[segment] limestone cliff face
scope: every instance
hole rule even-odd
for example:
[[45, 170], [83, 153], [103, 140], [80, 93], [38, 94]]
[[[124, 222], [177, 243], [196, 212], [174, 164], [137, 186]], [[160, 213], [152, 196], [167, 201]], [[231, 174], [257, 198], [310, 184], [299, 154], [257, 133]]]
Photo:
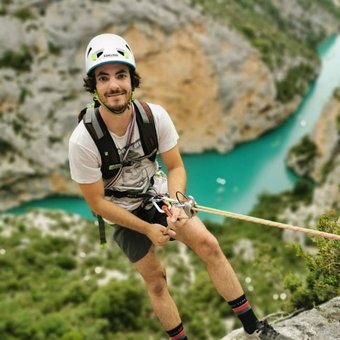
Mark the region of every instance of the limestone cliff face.
[[124, 36], [133, 48], [137, 61], [137, 69], [142, 77], [142, 87], [135, 95], [149, 101], [161, 104], [169, 111], [181, 136], [180, 147], [183, 152], [200, 152], [211, 149], [226, 152], [239, 143], [253, 139], [282, 122], [298, 106], [299, 96], [284, 105], [276, 100], [276, 80], [284, 75], [292, 61], [287, 59], [280, 70], [270, 71], [257, 51], [243, 38], [228, 27], [214, 21], [190, 6], [188, 2], [178, 1], [115, 0], [105, 1], [76, 0], [71, 1], [27, 1], [15, 0], [5, 5], [5, 15], [0, 16], [1, 26], [7, 29], [0, 32], [0, 55], [22, 56], [15, 67], [0, 67], [0, 137], [1, 159], [0, 188], [1, 210], [21, 201], [45, 196], [52, 193], [77, 192], [76, 186], [70, 182], [67, 167], [67, 145], [69, 136], [76, 124], [76, 114], [92, 99], [82, 88], [82, 79], [84, 75], [84, 51], [89, 40], [98, 33], [111, 32]]
[[325, 165], [333, 163], [334, 167], [338, 166], [336, 160], [340, 153], [340, 88], [335, 93], [333, 98], [324, 108], [320, 118], [312, 136], [318, 151], [315, 166], [310, 176], [317, 182], [322, 182], [325, 175]]
[[[144, 83], [138, 94], [152, 102], [159, 102], [169, 111], [181, 136], [180, 143], [181, 150], [185, 152], [199, 152], [210, 149], [216, 149], [222, 152], [229, 150], [237, 143], [257, 137], [264, 131], [277, 125], [279, 121], [285, 119], [293, 109], [294, 105], [282, 106], [275, 102], [275, 90], [273, 77], [260, 59], [258, 53], [225, 27], [212, 27], [206, 22], [189, 23], [184, 29], [173, 32], [170, 36], [160, 30], [155, 30], [157, 39], [153, 39], [135, 29], [128, 32], [127, 37], [135, 47], [138, 66]], [[150, 75], [150, 70], [156, 70], [154, 74]], [[257, 114], [266, 107], [262, 114]]]
[[[296, 210], [287, 209], [283, 214], [285, 219], [290, 223], [297, 225], [306, 225], [315, 226], [320, 216], [326, 212], [331, 210], [340, 211], [340, 187], [339, 183], [340, 173], [340, 128], [339, 124], [340, 120], [340, 90], [336, 90], [333, 99], [325, 106], [318, 122], [313, 132], [310, 137], [315, 144], [317, 151], [313, 166], [306, 175], [312, 178], [316, 184], [313, 194], [313, 198], [311, 204], [306, 205], [302, 205]], [[300, 166], [296, 164], [291, 160], [290, 165], [298, 174], [300, 170]], [[287, 239], [293, 236], [288, 232], [286, 232]]]

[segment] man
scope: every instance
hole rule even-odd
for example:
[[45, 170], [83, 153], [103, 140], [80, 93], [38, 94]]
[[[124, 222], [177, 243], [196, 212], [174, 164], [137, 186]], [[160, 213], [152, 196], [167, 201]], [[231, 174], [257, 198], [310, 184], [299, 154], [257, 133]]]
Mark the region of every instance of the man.
[[[193, 250], [205, 264], [213, 284], [218, 292], [229, 304], [241, 321], [245, 330], [245, 338], [266, 340], [273, 339], [280, 340], [288, 338], [278, 334], [269, 324], [258, 321], [231, 266], [221, 250], [217, 240], [206, 228], [197, 216], [187, 218], [182, 208], [172, 208], [168, 218], [144, 199], [144, 192], [160, 192], [160, 184], [155, 175], [158, 169], [157, 161], [144, 155], [139, 127], [136, 122], [137, 108], [132, 102], [133, 90], [139, 86], [140, 78], [136, 71], [135, 61], [131, 48], [122, 37], [112, 34], [101, 34], [91, 40], [86, 50], [85, 56], [87, 76], [84, 80], [84, 86], [93, 96], [98, 107], [97, 112], [113, 140], [123, 164], [111, 179], [104, 176], [101, 168], [103, 159], [83, 120], [78, 124], [69, 141], [69, 153], [71, 176], [78, 183], [85, 199], [95, 214], [115, 225], [115, 240], [140, 274], [144, 280], [154, 312], [171, 339], [181, 340], [188, 339], [175, 303], [169, 293], [167, 286], [165, 270], [155, 255], [155, 246], [164, 246], [171, 238], [183, 243]], [[170, 198], [175, 198], [177, 192], [186, 193], [186, 174], [177, 144], [178, 136], [174, 126], [168, 114], [161, 106], [149, 103], [157, 133], [158, 151], [167, 171], [167, 187]]]

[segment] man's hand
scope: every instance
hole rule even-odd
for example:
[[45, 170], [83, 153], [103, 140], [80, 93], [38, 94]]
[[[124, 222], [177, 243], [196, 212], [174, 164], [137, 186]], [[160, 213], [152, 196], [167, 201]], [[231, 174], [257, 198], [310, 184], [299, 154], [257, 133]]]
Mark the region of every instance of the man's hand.
[[171, 212], [172, 216], [168, 216], [167, 220], [168, 224], [171, 228], [172, 229], [176, 231], [177, 230], [180, 228], [182, 228], [188, 221], [188, 216], [187, 216], [182, 208], [179, 208], [174, 206], [171, 208]]
[[176, 232], [163, 226], [160, 224], [152, 224], [150, 229], [147, 235], [154, 245], [161, 246], [165, 245], [169, 240], [171, 238], [176, 236]]

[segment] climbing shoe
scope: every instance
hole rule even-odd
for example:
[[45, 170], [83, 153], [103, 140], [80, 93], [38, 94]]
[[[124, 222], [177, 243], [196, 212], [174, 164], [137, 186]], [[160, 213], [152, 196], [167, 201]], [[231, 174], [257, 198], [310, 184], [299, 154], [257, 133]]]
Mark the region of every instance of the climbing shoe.
[[271, 340], [293, 340], [293, 339], [280, 334], [270, 325], [265, 321], [258, 321], [256, 325], [256, 329], [254, 333], [250, 334], [246, 334], [246, 339], [250, 339]]

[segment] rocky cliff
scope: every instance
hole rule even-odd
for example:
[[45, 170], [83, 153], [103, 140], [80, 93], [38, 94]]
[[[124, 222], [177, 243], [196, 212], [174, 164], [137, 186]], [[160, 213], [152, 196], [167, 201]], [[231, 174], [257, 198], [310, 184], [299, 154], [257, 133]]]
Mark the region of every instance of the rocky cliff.
[[[2, 2], [0, 9], [0, 24], [7, 29], [0, 32], [0, 146], [1, 153], [0, 186], [1, 211], [23, 201], [56, 193], [77, 193], [77, 188], [69, 179], [67, 159], [67, 146], [68, 138], [76, 123], [76, 113], [92, 99], [82, 90], [83, 64], [83, 54], [88, 41], [93, 35], [104, 32], [113, 32], [124, 36], [132, 45], [137, 61], [137, 68], [142, 77], [142, 87], [136, 95], [150, 101], [162, 104], [170, 113], [181, 136], [180, 147], [183, 152], [200, 152], [211, 149], [225, 152], [244, 141], [253, 139], [283, 122], [296, 108], [301, 98], [298, 94], [284, 103], [277, 99], [277, 82], [285, 78], [290, 69], [306, 63], [317, 73], [318, 64], [301, 55], [292, 56], [285, 54], [282, 58], [281, 65], [271, 68], [264, 62], [263, 57], [245, 38], [222, 21], [217, 21], [206, 15], [202, 9], [191, 6], [188, 1], [173, 1], [119, 0], [103, 1], [77, 0], [71, 1], [16, 0]], [[317, 11], [313, 5], [309, 22], [315, 22], [313, 28], [329, 34], [337, 30], [338, 24], [332, 15], [321, 8]], [[286, 2], [272, 1], [293, 21]], [[294, 29], [303, 35], [306, 27], [295, 24]], [[295, 0], [292, 5], [302, 8]], [[307, 80], [301, 80], [305, 88]], [[321, 19], [327, 16], [327, 23]]]
[[[311, 158], [309, 162], [303, 160], [303, 158], [306, 152], [298, 154], [290, 152], [287, 161], [288, 164], [297, 174], [309, 177], [315, 182], [315, 188], [313, 193], [312, 202], [307, 205], [304, 203], [300, 203], [299, 207], [290, 208], [286, 209], [283, 215], [284, 219], [289, 223], [297, 225], [306, 225], [315, 226], [321, 215], [328, 211], [334, 210], [340, 212], [340, 187], [339, 183], [340, 173], [340, 89], [335, 91], [333, 97], [325, 107], [322, 112], [319, 120], [314, 130], [309, 137], [315, 152], [315, 156]], [[293, 235], [286, 231], [286, 237], [289, 238]]]
[[[340, 297], [337, 297], [328, 302], [321, 305], [311, 310], [303, 312], [297, 315], [278, 322], [274, 324], [275, 329], [281, 333], [289, 337], [294, 340], [335, 340], [339, 339], [340, 333]], [[243, 330], [236, 330], [220, 340], [240, 340], [244, 339], [240, 335]]]

